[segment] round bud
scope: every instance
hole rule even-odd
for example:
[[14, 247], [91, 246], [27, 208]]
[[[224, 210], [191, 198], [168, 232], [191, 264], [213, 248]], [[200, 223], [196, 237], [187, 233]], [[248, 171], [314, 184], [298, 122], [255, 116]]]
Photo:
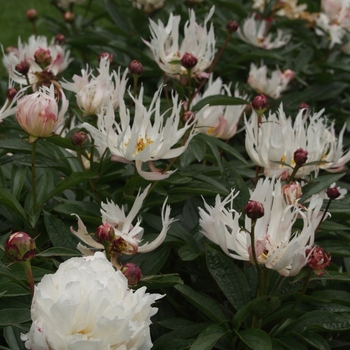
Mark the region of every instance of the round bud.
[[305, 150], [301, 148], [300, 148], [295, 151], [293, 156], [295, 163], [299, 166], [301, 166], [305, 164], [307, 160], [308, 156], [308, 151]]
[[51, 62], [52, 58], [51, 57], [50, 50], [47, 50], [40, 48], [39, 49], [35, 51], [34, 56], [35, 62], [40, 66], [43, 68], [47, 67]]
[[27, 9], [26, 15], [28, 19], [28, 20], [32, 22], [36, 20], [38, 16], [37, 13], [38, 12], [34, 9], [29, 9], [28, 11]]
[[88, 139], [88, 134], [82, 131], [76, 131], [71, 137], [71, 141], [74, 147], [75, 146], [80, 146], [80, 147], [84, 145]]
[[22, 61], [15, 66], [16, 72], [17, 70], [20, 74], [25, 75], [29, 72], [30, 66], [30, 64], [25, 60]]
[[111, 63], [113, 60], [113, 54], [111, 54], [107, 52], [102, 52], [100, 55], [98, 60], [99, 60], [100, 63], [101, 59], [108, 59]]
[[303, 102], [299, 105], [298, 109], [300, 109], [298, 110], [304, 109], [308, 110], [310, 108], [309, 105]]
[[329, 265], [331, 261], [331, 257], [330, 253], [325, 253], [323, 249], [324, 248], [318, 247], [320, 246], [316, 246], [311, 249], [307, 249], [305, 253], [308, 258], [308, 260], [307, 264], [309, 268], [313, 269], [315, 274], [319, 276], [323, 275], [324, 273], [324, 268], [328, 266], [330, 266]]
[[186, 52], [181, 59], [181, 65], [187, 69], [191, 69], [196, 66], [196, 65], [198, 61], [196, 57], [191, 53]]
[[257, 201], [251, 200], [249, 200], [244, 210], [245, 213], [250, 219], [255, 220], [256, 220], [264, 216], [264, 208], [262, 203]]
[[268, 107], [268, 101], [267, 97], [263, 94], [261, 94], [256, 96], [255, 96], [251, 104], [252, 104], [253, 109], [258, 112], [263, 113]]
[[294, 79], [294, 72], [292, 70], [288, 69], [283, 72], [284, 76], [288, 78], [290, 82], [291, 81]]
[[6, 96], [8, 100], [12, 101], [15, 97], [17, 93], [17, 90], [14, 88], [9, 88], [7, 91]]
[[95, 233], [96, 238], [99, 242], [103, 244], [106, 242], [113, 242], [113, 241], [115, 238], [115, 234], [114, 227], [107, 222], [103, 223], [105, 224], [100, 225], [97, 229]]
[[121, 271], [127, 279], [128, 281], [128, 285], [131, 286], [136, 286], [139, 282], [142, 276], [142, 274], [141, 270], [136, 264], [132, 263], [127, 263], [122, 266]]
[[138, 61], [136, 60], [132, 60], [134, 61], [131, 61], [128, 67], [131, 74], [134, 75], [141, 75], [144, 71], [143, 65]]
[[65, 43], [65, 37], [64, 35], [59, 33], [59, 35], [58, 33], [55, 37], [55, 43], [61, 45]]
[[23, 262], [28, 260], [32, 258], [35, 254], [35, 249], [36, 247], [34, 239], [24, 232], [18, 232], [11, 234], [8, 238], [5, 243], [5, 250], [7, 257], [13, 261], [19, 262]]
[[326, 193], [329, 199], [334, 200], [340, 196], [341, 194], [338, 189], [339, 188], [333, 187], [332, 187], [328, 189], [327, 188]]
[[191, 124], [195, 121], [196, 117], [196, 114], [194, 112], [190, 111], [186, 111], [183, 116], [182, 119], [185, 124], [187, 124], [185, 123]]
[[75, 18], [75, 16], [73, 12], [68, 11], [63, 14], [63, 18], [65, 22], [70, 23], [74, 22]]
[[226, 26], [227, 31], [230, 33], [236, 32], [239, 27], [237, 22], [234, 20], [232, 20], [228, 22]]

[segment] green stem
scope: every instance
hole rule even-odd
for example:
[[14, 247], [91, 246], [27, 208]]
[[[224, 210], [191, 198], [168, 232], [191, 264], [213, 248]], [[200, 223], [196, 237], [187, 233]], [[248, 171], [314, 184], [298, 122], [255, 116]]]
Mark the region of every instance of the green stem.
[[22, 262], [20, 263], [24, 269], [27, 278], [28, 284], [30, 288], [31, 294], [33, 297], [34, 293], [34, 280], [32, 271], [31, 264], [30, 260], [26, 260], [28, 261]]
[[302, 166], [298, 165], [295, 165], [294, 169], [293, 167], [293, 171], [288, 180], [290, 182], [292, 182], [293, 181], [295, 176], [297, 172], [300, 168]]
[[35, 165], [36, 163], [35, 159], [36, 153], [36, 145], [37, 141], [36, 139], [33, 143], [32, 141], [31, 163], [31, 170], [32, 182], [32, 186], [33, 206], [35, 212], [38, 208], [37, 199], [36, 178], [36, 169]]
[[313, 270], [311, 269], [309, 269], [308, 273], [304, 281], [303, 287], [301, 292], [289, 311], [287, 313], [282, 319], [273, 329], [270, 333], [270, 337], [272, 337], [276, 334], [279, 329], [284, 323], [291, 315], [294, 311], [302, 299], [306, 291], [310, 278], [311, 274]]
[[329, 199], [329, 200], [324, 211], [322, 216], [315, 230], [315, 234], [318, 231], [319, 227], [325, 218], [326, 215], [329, 209], [330, 205], [332, 201], [332, 199]]

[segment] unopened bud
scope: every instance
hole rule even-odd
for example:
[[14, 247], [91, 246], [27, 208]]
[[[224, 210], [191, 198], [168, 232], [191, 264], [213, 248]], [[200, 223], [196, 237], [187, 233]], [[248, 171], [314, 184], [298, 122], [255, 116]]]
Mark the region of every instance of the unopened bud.
[[305, 164], [307, 160], [308, 156], [308, 151], [305, 150], [301, 148], [300, 148], [295, 151], [293, 156], [295, 163], [299, 166], [301, 166]]
[[37, 11], [34, 9], [29, 9], [28, 11], [27, 9], [26, 15], [29, 21], [33, 22], [34, 21], [37, 19]]
[[195, 113], [191, 111], [187, 111], [183, 114], [183, 118], [182, 119], [185, 124], [187, 124], [185, 123], [191, 124], [195, 121], [196, 117]]
[[327, 189], [326, 193], [329, 199], [334, 200], [340, 196], [341, 194], [338, 189], [337, 187], [332, 187], [328, 189]]
[[299, 105], [298, 109], [300, 110], [303, 109], [307, 109], [308, 110], [310, 108], [309, 105], [303, 102]]
[[308, 259], [307, 265], [312, 269], [313, 269], [315, 274], [319, 276], [323, 275], [324, 273], [324, 268], [328, 266], [330, 266], [329, 265], [331, 261], [331, 257], [330, 253], [325, 253], [323, 249], [324, 248], [318, 247], [320, 246], [316, 246], [311, 249], [307, 249], [306, 251], [306, 255]]
[[291, 205], [295, 205], [300, 197], [302, 196], [302, 188], [299, 182], [292, 182], [288, 184], [287, 184], [282, 187], [282, 190], [283, 196], [287, 204]]
[[288, 78], [290, 82], [291, 81], [294, 79], [294, 72], [292, 70], [288, 69], [283, 72], [284, 76]]
[[262, 94], [255, 96], [255, 97], [251, 103], [253, 108], [256, 112], [263, 113], [268, 107], [268, 101], [267, 97], [263, 94]]
[[128, 281], [128, 285], [131, 286], [136, 286], [139, 282], [142, 276], [142, 274], [141, 270], [136, 264], [132, 263], [127, 263], [122, 266], [121, 271], [127, 279]]
[[36, 247], [34, 239], [24, 232], [18, 232], [11, 234], [8, 238], [5, 243], [5, 250], [7, 257], [13, 261], [19, 262], [23, 262], [31, 259], [35, 254], [35, 249]]
[[30, 64], [25, 60], [22, 61], [15, 66], [16, 72], [17, 70], [20, 74], [25, 75], [29, 72], [30, 66]]
[[14, 88], [9, 88], [7, 91], [6, 96], [9, 101], [12, 101], [15, 97], [17, 94], [17, 90]]
[[134, 75], [141, 75], [144, 71], [143, 65], [138, 61], [136, 60], [132, 60], [134, 61], [131, 61], [128, 67], [131, 74]]
[[101, 59], [108, 59], [111, 63], [113, 60], [113, 54], [111, 54], [107, 52], [102, 52], [100, 55], [98, 60], [101, 61]]
[[181, 65], [187, 69], [191, 69], [196, 66], [196, 65], [198, 61], [196, 57], [191, 53], [185, 52], [181, 60]]
[[68, 11], [63, 14], [63, 18], [65, 22], [70, 23], [74, 22], [75, 18], [75, 16], [73, 12]]
[[34, 57], [35, 61], [40, 67], [44, 68], [48, 66], [51, 62], [52, 59], [51, 56], [50, 50], [47, 50], [40, 48], [34, 53]]
[[74, 146], [80, 146], [80, 147], [84, 145], [88, 139], [88, 134], [82, 131], [76, 131], [71, 137], [71, 141]]
[[59, 35], [58, 33], [55, 37], [55, 43], [61, 45], [65, 43], [65, 37], [64, 35], [59, 33]]
[[249, 218], [253, 220], [256, 220], [264, 216], [264, 208], [262, 203], [257, 201], [251, 200], [250, 199], [245, 207], [244, 211]]
[[100, 225], [97, 229], [95, 233], [96, 238], [99, 242], [103, 244], [106, 242], [112, 242], [115, 238], [115, 234], [114, 227], [107, 222], [103, 223], [105, 224]]
[[236, 32], [239, 27], [237, 22], [234, 20], [232, 20], [228, 22], [226, 26], [227, 31], [230, 33]]

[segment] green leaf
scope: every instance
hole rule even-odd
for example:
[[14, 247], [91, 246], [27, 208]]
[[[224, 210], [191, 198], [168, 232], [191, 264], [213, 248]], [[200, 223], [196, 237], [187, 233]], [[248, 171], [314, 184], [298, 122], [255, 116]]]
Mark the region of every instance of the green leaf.
[[207, 262], [208, 268], [211, 274], [229, 301], [237, 311], [242, 308], [250, 301], [250, 289], [244, 274], [235, 264], [232, 258], [230, 258], [216, 250], [208, 246], [206, 250]]
[[8, 326], [22, 323], [30, 321], [31, 319], [29, 307], [27, 308], [29, 309], [21, 308], [9, 308], [0, 310], [0, 326]]
[[12, 210], [19, 216], [21, 220], [25, 222], [26, 220], [26, 214], [24, 210], [20, 204], [15, 197], [11, 194], [0, 188], [0, 203], [5, 205], [7, 207]]
[[163, 275], [154, 275], [143, 277], [140, 281], [138, 285], [138, 287], [142, 286], [146, 286], [148, 290], [166, 288], [164, 287], [169, 287], [173, 286], [177, 284], [183, 284], [183, 281], [178, 274], [165, 274]]
[[221, 322], [227, 319], [219, 307], [214, 300], [195, 291], [187, 285], [183, 285], [180, 284], [173, 287], [178, 291], [193, 305], [205, 315], [210, 319], [215, 322]]
[[7, 343], [11, 348], [11, 350], [25, 350], [24, 342], [20, 339], [20, 335], [21, 333], [19, 329], [15, 327], [9, 326], [5, 327], [3, 331], [4, 337]]
[[10, 297], [25, 296], [30, 294], [30, 292], [28, 288], [24, 288], [18, 284], [17, 283], [9, 282], [2, 282], [4, 283], [0, 283], [0, 289], [1, 291], [5, 291], [5, 295], [4, 293], [3, 297]]
[[300, 333], [298, 332], [294, 332], [291, 334], [313, 348], [319, 350], [329, 350], [331, 349], [327, 342], [324, 338], [317, 334], [311, 332], [305, 331]]
[[193, 250], [192, 246], [186, 244], [182, 246], [181, 246], [178, 252], [179, 255], [182, 261], [192, 261], [196, 259], [200, 254], [200, 253]]
[[26, 177], [26, 167], [22, 165], [15, 163], [12, 164], [11, 173], [11, 182], [10, 187], [12, 195], [17, 199], [19, 199], [22, 190]]
[[54, 247], [62, 247], [72, 249], [74, 250], [79, 242], [79, 240], [71, 232], [68, 226], [62, 221], [58, 218], [48, 212], [44, 211], [44, 221], [47, 232], [50, 239]]
[[252, 349], [255, 350], [272, 350], [272, 343], [270, 338], [268, 334], [262, 330], [260, 329], [246, 329], [248, 330], [244, 330], [237, 332], [236, 332], [240, 339], [248, 346]]
[[52, 248], [48, 248], [48, 249], [37, 254], [36, 255], [36, 256], [47, 257], [59, 256], [72, 257], [81, 256], [81, 254], [79, 251], [75, 250], [73, 250], [61, 247], [54, 247]]
[[345, 173], [340, 173], [336, 174], [333, 174], [320, 176], [312, 180], [304, 186], [303, 187], [303, 195], [301, 198], [301, 203], [303, 203], [314, 194], [316, 194], [330, 187], [331, 184], [338, 181], [339, 179], [345, 175]]
[[283, 337], [276, 339], [279, 343], [283, 345], [283, 348], [290, 350], [308, 350], [306, 346], [298, 341], [293, 337]]
[[[320, 240], [320, 245], [326, 252], [330, 252], [332, 256], [349, 257], [350, 257], [350, 243], [348, 242], [341, 241], [335, 240], [322, 240], [321, 242]], [[331, 224], [335, 224], [337, 223], [331, 222]], [[336, 228], [333, 229], [336, 230]]]
[[192, 107], [192, 111], [194, 112], [198, 111], [207, 105], [214, 106], [223, 105], [221, 106], [230, 105], [236, 105], [249, 104], [249, 102], [244, 100], [245, 99], [238, 98], [231, 96], [216, 95], [212, 95], [204, 98], [199, 101], [196, 105]]
[[210, 326], [200, 333], [198, 337], [191, 347], [190, 350], [209, 350], [213, 348], [219, 339], [225, 335], [228, 331], [224, 329], [218, 325], [210, 325]]

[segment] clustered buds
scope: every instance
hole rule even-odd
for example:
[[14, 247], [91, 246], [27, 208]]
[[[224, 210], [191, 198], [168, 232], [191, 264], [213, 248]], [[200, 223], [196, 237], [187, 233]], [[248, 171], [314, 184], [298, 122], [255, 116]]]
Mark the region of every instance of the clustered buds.
[[232, 20], [228, 22], [226, 26], [227, 31], [230, 33], [236, 32], [238, 28], [239, 27], [237, 22], [234, 20]]
[[298, 148], [294, 153], [293, 158], [296, 165], [301, 166], [305, 164], [307, 160], [308, 156], [308, 151], [301, 148]]
[[142, 274], [141, 270], [136, 264], [132, 263], [127, 263], [122, 266], [121, 271], [127, 279], [128, 281], [128, 285], [132, 287], [132, 286], [136, 286], [139, 282], [142, 276]]
[[143, 66], [139, 61], [135, 60], [131, 61], [128, 67], [131, 74], [134, 75], [138, 75], [138, 76], [142, 74], [144, 70]]
[[16, 71], [23, 75], [27, 75], [28, 71], [29, 73], [30, 65], [27, 60], [24, 60], [22, 61], [15, 66]]
[[198, 61], [196, 57], [191, 53], [186, 52], [181, 59], [181, 65], [187, 69], [191, 69], [196, 66], [196, 65]]
[[71, 141], [74, 147], [75, 146], [80, 146], [80, 147], [84, 145], [88, 139], [88, 134], [82, 131], [76, 131], [71, 137]]
[[112, 243], [115, 238], [115, 234], [113, 226], [111, 225], [107, 222], [105, 222], [105, 223], [99, 226], [96, 231], [95, 234], [97, 241], [103, 244], [107, 242], [108, 242]]
[[253, 219], [251, 220], [256, 220], [264, 216], [264, 208], [262, 203], [257, 201], [251, 200], [250, 199], [245, 207], [244, 211], [248, 218]]
[[327, 188], [326, 193], [329, 199], [334, 200], [338, 198], [341, 194], [338, 189], [337, 187], [332, 187], [328, 189]]
[[252, 102], [252, 107], [258, 114], [262, 114], [268, 107], [268, 101], [267, 97], [263, 94], [262, 94], [255, 96], [255, 97]]
[[24, 232], [18, 232], [11, 234], [8, 238], [5, 243], [5, 250], [7, 257], [13, 261], [20, 262], [24, 262], [29, 260], [35, 255], [35, 251], [36, 245], [34, 239]]
[[37, 18], [37, 11], [34, 9], [29, 9], [28, 11], [27, 9], [26, 15], [29, 21], [34, 22]]
[[319, 276], [323, 275], [324, 273], [324, 267], [325, 269], [329, 265], [331, 261], [331, 257], [330, 253], [325, 253], [323, 249], [324, 248], [318, 247], [320, 246], [316, 246], [311, 249], [306, 250], [306, 256], [308, 257], [308, 261], [307, 265], [312, 269], [313, 269], [315, 274]]

